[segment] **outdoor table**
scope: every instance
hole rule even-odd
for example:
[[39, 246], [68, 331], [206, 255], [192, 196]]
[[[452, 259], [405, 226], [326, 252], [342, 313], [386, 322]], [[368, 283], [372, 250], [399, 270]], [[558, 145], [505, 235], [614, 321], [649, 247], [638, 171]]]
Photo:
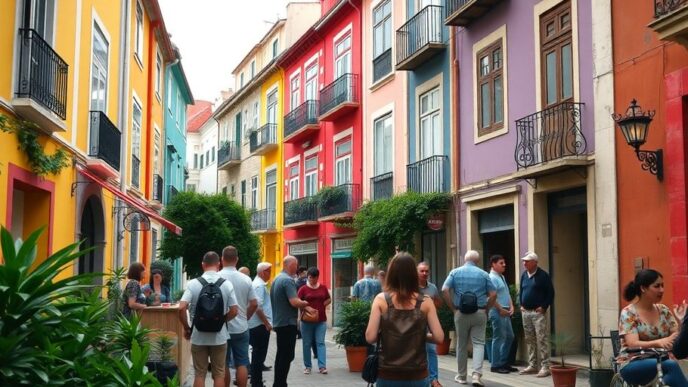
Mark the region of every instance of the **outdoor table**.
[[[144, 327], [157, 330], [170, 336], [176, 341], [176, 345], [171, 350], [171, 357], [176, 361], [180, 383], [181, 385], [186, 380], [187, 372], [189, 367], [190, 351], [190, 341], [184, 338], [184, 328], [178, 318], [179, 304], [173, 304], [169, 306], [152, 306], [141, 310], [141, 323]], [[152, 336], [153, 341], [156, 335]]]

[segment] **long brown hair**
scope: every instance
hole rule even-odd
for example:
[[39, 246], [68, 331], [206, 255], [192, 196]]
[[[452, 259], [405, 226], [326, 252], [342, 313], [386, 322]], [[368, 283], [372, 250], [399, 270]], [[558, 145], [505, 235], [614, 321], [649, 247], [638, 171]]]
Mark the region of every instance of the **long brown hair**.
[[398, 252], [391, 260], [388, 265], [386, 278], [384, 287], [386, 292], [395, 292], [400, 303], [409, 301], [414, 293], [419, 293], [419, 282], [415, 259], [408, 252]]

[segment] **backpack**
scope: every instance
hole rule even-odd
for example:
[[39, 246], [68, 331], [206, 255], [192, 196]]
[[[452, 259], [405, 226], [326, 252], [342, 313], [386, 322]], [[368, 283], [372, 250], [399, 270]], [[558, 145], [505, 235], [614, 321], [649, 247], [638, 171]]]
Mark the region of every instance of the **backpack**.
[[468, 291], [466, 292], [460, 293], [459, 298], [459, 304], [457, 307], [462, 314], [472, 314], [478, 311], [477, 296], [472, 292]]
[[204, 278], [200, 277], [196, 279], [201, 283], [202, 287], [195, 309], [192, 325], [192, 329], [195, 328], [202, 332], [219, 332], [225, 323], [225, 314], [224, 301], [220, 287], [225, 280], [221, 277], [215, 283], [208, 283]]

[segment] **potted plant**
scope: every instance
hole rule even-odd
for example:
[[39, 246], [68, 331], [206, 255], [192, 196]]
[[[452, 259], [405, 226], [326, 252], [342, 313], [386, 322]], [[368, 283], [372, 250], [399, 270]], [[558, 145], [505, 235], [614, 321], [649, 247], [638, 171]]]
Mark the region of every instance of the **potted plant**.
[[454, 314], [448, 306], [444, 303], [438, 308], [438, 317], [442, 328], [445, 334], [444, 341], [436, 346], [436, 350], [438, 355], [445, 355], [449, 353], [449, 350], [451, 341], [449, 333], [450, 332], [455, 330]]
[[[319, 211], [328, 213], [334, 208], [338, 206], [342, 206], [343, 202], [346, 198], [347, 192], [345, 188], [341, 186], [329, 186], [321, 189], [317, 194], [317, 199], [318, 207]], [[342, 207], [346, 209], [346, 206]]]
[[175, 344], [175, 341], [169, 336], [163, 333], [158, 336], [154, 344], [155, 355], [154, 360], [147, 362], [146, 365], [150, 371], [151, 371], [155, 374], [158, 381], [164, 384], [173, 379], [177, 373], [178, 369], [177, 364], [172, 360], [171, 351]]
[[593, 387], [609, 386], [614, 375], [609, 358], [605, 358], [604, 347], [605, 347], [604, 342], [609, 338], [603, 336], [605, 330], [600, 326], [598, 326], [598, 330], [599, 336], [595, 337], [590, 337], [591, 342], [590, 361], [590, 385]]
[[334, 336], [334, 339], [337, 344], [345, 347], [349, 369], [352, 372], [361, 372], [367, 356], [367, 343], [365, 339], [365, 333], [370, 315], [371, 303], [359, 300], [343, 303], [339, 311], [340, 315], [340, 328]]
[[556, 355], [561, 357], [561, 362], [558, 364], [554, 364], [550, 365], [550, 370], [552, 374], [553, 383], [555, 387], [574, 387], [576, 382], [576, 375], [578, 368], [571, 365], [566, 365], [565, 360], [565, 354], [572, 340], [572, 336], [570, 334], [563, 332], [552, 334], [551, 341]]

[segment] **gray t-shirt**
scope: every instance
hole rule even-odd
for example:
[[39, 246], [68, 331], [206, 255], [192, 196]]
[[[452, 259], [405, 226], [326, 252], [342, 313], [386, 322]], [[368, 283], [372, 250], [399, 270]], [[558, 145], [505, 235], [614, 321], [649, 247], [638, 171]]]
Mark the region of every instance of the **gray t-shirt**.
[[435, 299], [439, 298], [439, 293], [437, 288], [435, 284], [428, 282], [426, 287], [423, 287], [425, 288], [419, 286], [419, 291], [421, 295], [427, 296], [434, 300]]
[[[201, 332], [194, 328], [191, 337], [191, 344], [198, 345], [220, 345], [225, 344], [229, 336], [226, 328], [227, 324], [223, 324], [222, 329], [218, 332]], [[194, 313], [201, 291], [203, 287], [197, 279], [193, 279], [188, 283], [187, 287], [182, 296], [181, 301], [189, 303], [188, 309], [190, 316], [190, 322], [193, 322]], [[237, 305], [233, 287], [229, 281], [225, 281], [220, 287], [223, 297], [225, 309], [225, 314], [228, 312], [231, 306]], [[202, 276], [208, 283], [213, 283], [219, 279], [219, 273], [214, 271], [205, 271]]]
[[242, 273], [237, 271], [235, 267], [227, 267], [222, 269], [219, 273], [220, 276], [230, 282], [233, 286], [235, 295], [238, 305], [238, 315], [228, 323], [228, 329], [230, 334], [235, 334], [242, 333], [248, 330], [247, 310], [248, 304], [250, 300], [255, 300], [256, 296], [253, 289], [251, 278]]
[[297, 297], [297, 292], [295, 280], [283, 271], [274, 279], [270, 292], [270, 298], [273, 310], [273, 326], [274, 328], [291, 325], [296, 326], [298, 309], [291, 306], [289, 299]]

